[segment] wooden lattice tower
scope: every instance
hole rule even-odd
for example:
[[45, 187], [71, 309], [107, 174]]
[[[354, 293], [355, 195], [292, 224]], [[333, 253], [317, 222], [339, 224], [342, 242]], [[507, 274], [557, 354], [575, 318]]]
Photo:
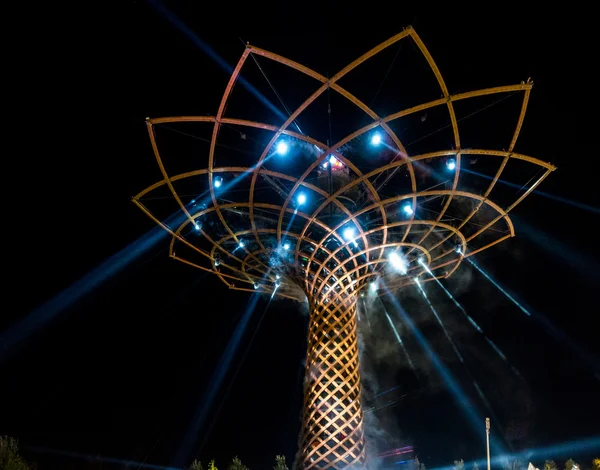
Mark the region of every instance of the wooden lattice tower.
[[[282, 56], [248, 45], [230, 78], [215, 116], [189, 116], [146, 119], [150, 139], [163, 179], [139, 193], [133, 200], [146, 214], [171, 234], [170, 257], [213, 274], [232, 289], [276, 295], [309, 302], [310, 309], [302, 433], [300, 437], [299, 468], [311, 469], [342, 468], [365, 465], [365, 457], [357, 333], [356, 307], [358, 295], [374, 278], [393, 289], [412, 284], [415, 276], [425, 272], [418, 257], [437, 278], [448, 277], [458, 268], [462, 260], [513, 236], [515, 232], [508, 214], [556, 168], [550, 164], [514, 151], [526, 111], [532, 82], [450, 95], [438, 68], [417, 33], [410, 27], [366, 53], [330, 78]], [[441, 89], [442, 98], [381, 117], [337, 82], [368, 59], [403, 39], [412, 40], [424, 56]], [[279, 126], [225, 116], [226, 106], [243, 66], [252, 54], [274, 61], [314, 78], [317, 90]], [[522, 106], [512, 138], [506, 150], [462, 149], [459, 128], [453, 104], [470, 97], [522, 92]], [[373, 121], [330, 146], [291, 129], [291, 125], [311, 103], [328, 90], [339, 94], [363, 111]], [[174, 175], [168, 174], [158, 147], [155, 129], [158, 125], [194, 122], [213, 127], [206, 167]], [[437, 107], [447, 107], [454, 139], [453, 148], [409, 156], [402, 142], [389, 125], [391, 121]], [[216, 167], [215, 152], [222, 126], [262, 129], [272, 134], [261, 155], [252, 165]], [[342, 153], [344, 145], [377, 128], [396, 151], [394, 158], [377, 169], [365, 172]], [[541, 168], [542, 174], [510, 205], [502, 207], [491, 200], [489, 196], [510, 160], [528, 162]], [[278, 141], [284, 137], [319, 151], [299, 178], [268, 169], [266, 164]], [[461, 157], [498, 159], [498, 168], [487, 189], [480, 194], [463, 190], [459, 186]], [[420, 189], [415, 176], [415, 166], [452, 157], [456, 166], [451, 187], [443, 189]], [[315, 174], [332, 155], [348, 171], [347, 183], [331, 193], [313, 182]], [[372, 182], [381, 175], [388, 178], [401, 169], [407, 172], [412, 190], [383, 199]], [[179, 210], [169, 218], [160, 217], [150, 210], [144, 198], [167, 187]], [[282, 200], [260, 201], [255, 194], [259, 177], [279, 181], [288, 185]], [[200, 179], [207, 190], [202, 203], [178, 192], [178, 185], [192, 178]], [[453, 200], [467, 200], [473, 209], [454, 225], [442, 220]], [[250, 178], [247, 201], [227, 202], [221, 196], [241, 178]], [[444, 200], [438, 215], [431, 218], [415, 217], [420, 201], [439, 196]], [[352, 211], [344, 204], [343, 195], [358, 187], [367, 195], [362, 208]], [[389, 271], [388, 255], [391, 249], [401, 254], [408, 268], [405, 274]], [[311, 195], [310, 213], [294, 203], [301, 190]], [[400, 204], [407, 202], [416, 210], [409, 216], [398, 216]], [[346, 240], [341, 233], [348, 226], [355, 227], [356, 237]], [[466, 231], [483, 211], [487, 218], [474, 230]], [[323, 216], [334, 207], [338, 217], [334, 219]], [[489, 230], [499, 222], [505, 225], [505, 230]], [[187, 254], [175, 253], [176, 246]], [[243, 228], [240, 213], [248, 225]], [[427, 276], [421, 282], [435, 279]]]

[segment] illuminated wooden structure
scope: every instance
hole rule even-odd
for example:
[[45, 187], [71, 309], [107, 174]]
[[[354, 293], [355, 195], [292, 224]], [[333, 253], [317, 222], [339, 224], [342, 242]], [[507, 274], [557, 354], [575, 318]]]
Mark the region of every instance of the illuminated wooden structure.
[[[365, 460], [357, 338], [356, 304], [358, 294], [373, 278], [393, 289], [412, 284], [414, 277], [425, 271], [416, 261], [419, 256], [438, 278], [451, 276], [464, 259], [515, 235], [514, 228], [508, 214], [555, 169], [553, 165], [514, 151], [524, 118], [532, 86], [530, 82], [451, 95], [434, 61], [416, 32], [410, 27], [361, 56], [330, 79], [294, 61], [250, 45], [246, 47], [228, 83], [215, 116], [187, 116], [147, 119], [150, 140], [163, 178], [134, 197], [134, 203], [172, 235], [170, 257], [213, 274], [232, 289], [268, 293], [309, 302], [310, 310], [302, 432], [300, 438], [299, 468], [312, 469], [340, 468], [364, 465]], [[382, 117], [338, 84], [339, 80], [369, 58], [403, 39], [413, 41], [426, 59], [441, 89], [441, 98]], [[293, 112], [280, 127], [226, 116], [225, 109], [242, 68], [252, 53], [292, 68], [315, 79], [316, 91]], [[522, 92], [522, 106], [512, 138], [506, 150], [463, 149], [453, 103], [475, 97]], [[291, 129], [291, 124], [313, 102], [329, 89], [341, 95], [363, 111], [373, 121], [330, 146]], [[155, 130], [157, 125], [197, 121], [213, 128], [206, 167], [175, 175], [168, 174], [158, 147]], [[454, 140], [453, 148], [417, 155], [408, 155], [402, 142], [389, 125], [392, 121], [436, 107], [446, 107], [449, 114]], [[245, 166], [216, 166], [215, 153], [220, 130], [224, 126], [269, 130], [273, 134], [256, 162]], [[398, 153], [393, 159], [375, 170], [363, 171], [342, 153], [342, 146], [378, 128]], [[489, 198], [507, 164], [515, 160], [528, 162], [542, 169], [542, 174], [510, 206], [501, 207]], [[284, 137], [318, 148], [318, 155], [299, 178], [268, 169], [266, 163], [278, 140]], [[487, 189], [480, 194], [463, 190], [458, 186], [462, 157], [498, 159], [498, 168]], [[453, 157], [456, 165], [451, 187], [444, 189], [420, 189], [415, 176], [415, 166]], [[309, 179], [332, 155], [349, 171], [348, 184], [330, 194]], [[409, 172], [411, 191], [391, 197], [382, 198], [372, 182], [374, 177], [401, 170]], [[178, 204], [180, 217], [166, 221], [153, 214], [143, 200], [153, 192], [165, 186]], [[416, 218], [414, 213], [401, 220], [397, 216], [399, 204], [406, 200], [416, 209], [422, 198], [441, 196], [445, 202], [436, 218]], [[223, 202], [215, 185], [215, 177], [234, 182], [241, 174], [251, 178], [247, 201]], [[254, 196], [259, 176], [283, 181], [291, 187], [282, 203], [259, 201]], [[208, 196], [206, 206], [190, 207], [189, 198], [178, 193], [177, 184], [190, 178], [204, 178]], [[442, 221], [452, 201], [468, 200], [473, 208], [457, 225]], [[350, 212], [340, 196], [358, 185], [366, 191], [368, 203], [358, 210]], [[409, 271], [404, 275], [386, 272], [388, 250], [402, 250]], [[306, 212], [293, 202], [300, 190], [309, 192], [313, 200], [312, 209]], [[250, 226], [241, 229], [227, 220], [234, 211], [247, 217]], [[464, 229], [475, 220], [483, 208], [489, 218], [468, 235]], [[341, 218], [331, 225], [324, 216], [327, 207], [334, 207]], [[220, 233], [200, 223], [210, 216], [219, 221]], [[356, 238], [345, 240], [341, 231], [350, 225], [356, 228]], [[179, 245], [198, 257], [198, 261], [174, 252]], [[501, 220], [505, 225], [505, 232], [491, 233], [490, 228]], [[186, 232], [196, 226], [204, 246]], [[490, 232], [493, 237], [478, 246], [477, 241]], [[293, 248], [283, 252], [282, 243], [290, 240]], [[375, 225], [366, 222], [366, 217], [376, 218]]]

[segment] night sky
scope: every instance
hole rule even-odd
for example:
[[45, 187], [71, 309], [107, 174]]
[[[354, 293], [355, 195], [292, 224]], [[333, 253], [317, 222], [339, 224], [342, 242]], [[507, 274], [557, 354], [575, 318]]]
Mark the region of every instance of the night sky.
[[[131, 203], [131, 197], [160, 178], [143, 119], [147, 116], [214, 114], [229, 76], [210, 55], [144, 0], [136, 0], [116, 8], [87, 6], [80, 11], [39, 10], [28, 24], [34, 43], [23, 40], [23, 51], [10, 53], [15, 65], [8, 92], [18, 103], [4, 147], [8, 193], [5, 197], [5, 305], [0, 320], [0, 332], [29, 319], [36, 329], [0, 350], [0, 433], [19, 437], [24, 454], [44, 468], [82, 468], [85, 457], [112, 458], [170, 466], [219, 359], [250, 298], [246, 293], [230, 291], [216, 279], [168, 258], [168, 238], [163, 238], [137, 257], [127, 247], [156, 227]], [[597, 158], [581, 141], [581, 121], [585, 119], [571, 86], [587, 87], [576, 62], [575, 39], [557, 32], [557, 25], [569, 23], [567, 12], [545, 12], [544, 19], [519, 11], [387, 12], [382, 6], [343, 13], [321, 4], [225, 5], [216, 8], [171, 1], [165, 5], [228, 64], [234, 65], [245, 48], [239, 38], [331, 75], [375, 45], [412, 24], [435, 59], [452, 93], [534, 79], [531, 102], [517, 150], [559, 166], [539, 190], [565, 199], [597, 207]], [[446, 285], [524, 376], [519, 382], [465, 326], [442, 294], [431, 299], [455, 328], [476, 376], [487, 392], [498, 417], [494, 430], [504, 432], [515, 450], [584, 438], [600, 433], [600, 378], [567, 343], [566, 336], [598, 366], [597, 292], [600, 268], [596, 232], [598, 213], [533, 193], [513, 213], [517, 236], [475, 257], [478, 263], [543, 321], [529, 319], [466, 262]], [[268, 300], [262, 298], [198, 441], [199, 458], [222, 464], [237, 454], [250, 468], [271, 468], [277, 453], [293, 461], [298, 438], [307, 317], [303, 307], [291, 301], [272, 302], [250, 348], [244, 352]], [[416, 344], [407, 343], [426, 373], [422, 383], [417, 383], [404, 366], [375, 353], [368, 365], [382, 388], [400, 387], [369, 406], [380, 406], [405, 394], [402, 400], [381, 410], [382, 426], [389, 428], [388, 446], [413, 444], [428, 468], [484, 456], [486, 451]], [[415, 290], [401, 294], [404, 307], [419, 321], [435, 350], [467, 389], [469, 383], [436, 326], [422, 320], [428, 309]], [[124, 266], [113, 273], [104, 268], [85, 278], [117, 252]], [[368, 102], [386, 70], [365, 90]], [[381, 341], [392, 341], [392, 333], [381, 328]], [[225, 393], [244, 356], [230, 392]]]

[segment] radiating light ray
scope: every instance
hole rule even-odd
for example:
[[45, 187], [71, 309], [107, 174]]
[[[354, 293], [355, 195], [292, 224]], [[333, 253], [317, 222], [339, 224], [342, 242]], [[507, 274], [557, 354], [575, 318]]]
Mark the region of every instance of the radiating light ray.
[[395, 390], [399, 389], [401, 386], [402, 385], [398, 385], [378, 394], [373, 397], [376, 398], [383, 395]]
[[226, 401], [238, 375], [242, 368], [245, 359], [251, 347], [269, 308], [271, 304], [275, 290], [270, 297], [257, 324], [254, 328], [252, 336], [251, 336], [241, 357], [238, 361], [237, 366], [231, 378], [227, 387], [224, 392], [220, 394], [220, 402], [209, 425], [204, 430], [202, 442], [196, 447], [196, 456], [201, 454], [209, 438], [213, 428], [217, 421], [220, 412]]
[[542, 250], [552, 257], [557, 258], [579, 274], [583, 272], [587, 274], [582, 278], [593, 284], [600, 282], [600, 262], [588, 253], [579, 251], [572, 244], [566, 243], [558, 238], [536, 227], [514, 213], [511, 217], [518, 233], [523, 235], [533, 243], [538, 248]]
[[[536, 189], [530, 194], [537, 195], [563, 203], [584, 210], [597, 214], [600, 214], [600, 208], [561, 197], [550, 194]], [[471, 170], [464, 168], [461, 168], [461, 172], [469, 173], [492, 181], [494, 178], [490, 176]], [[507, 186], [515, 188], [520, 190], [525, 189], [523, 185], [519, 185], [502, 179], [498, 179], [498, 182]]]
[[367, 324], [370, 331], [371, 331], [372, 328], [371, 327], [370, 317], [368, 312], [365, 306], [365, 303], [363, 299], [362, 305], [363, 303], [364, 312], [364, 316], [365, 316], [367, 320]]
[[[181, 20], [175, 13], [170, 10], [159, 0], [148, 0], [151, 6], [162, 15], [177, 29], [197, 46], [201, 50], [207, 54], [212, 59], [225, 71], [227, 75], [232, 75], [234, 71], [234, 67], [217, 54], [207, 43], [198, 37], [196, 33]], [[255, 87], [251, 84], [243, 77], [239, 75], [238, 79], [239, 83], [251, 93], [256, 98], [283, 121], [287, 120], [287, 116], [280, 110]]]
[[398, 465], [402, 464], [406, 464], [409, 463], [414, 462], [414, 459], [410, 459], [406, 460], [396, 462], [394, 463]]
[[409, 395], [410, 394], [406, 393], [391, 401], [390, 401], [383, 405], [373, 407], [366, 410], [366, 411], [373, 412], [373, 413], [380, 410], [390, 407], [395, 405], [401, 401]]
[[[127, 246], [110, 257], [49, 300], [33, 310], [24, 318], [12, 325], [0, 335], [0, 363], [8, 359], [28, 337], [47, 325], [53, 319], [99, 287], [106, 281], [120, 272], [168, 237], [168, 233], [160, 227], [155, 227]], [[167, 218], [165, 224], [178, 225], [185, 220], [185, 215], [180, 211]]]
[[451, 345], [455, 353], [458, 357], [478, 394], [496, 424], [498, 422], [496, 415], [481, 388], [469, 369], [452, 336], [445, 326], [436, 310], [429, 299], [424, 289], [417, 278], [415, 278], [415, 283], [423, 296], [434, 315], [439, 325], [442, 329], [448, 341]]
[[[579, 454], [596, 452], [600, 450], [600, 436], [596, 435], [587, 438], [574, 440], [562, 443], [530, 449], [526, 449], [521, 452], [496, 454], [492, 456], [491, 461], [493, 465], [503, 466], [507, 460], [515, 459], [519, 459], [523, 461], [531, 461], [537, 459], [542, 463], [544, 459], [557, 458], [565, 459], [565, 455], [576, 458]], [[487, 464], [487, 459], [480, 459], [464, 463], [464, 468], [470, 468], [476, 463], [481, 468], [485, 468]], [[446, 466], [437, 467], [430, 470], [453, 470], [453, 465]]]
[[162, 466], [129, 460], [92, 455], [53, 449], [42, 447], [24, 446], [24, 449], [35, 454], [42, 454], [57, 455], [74, 458], [75, 459], [86, 460], [90, 462], [100, 462], [110, 464], [115, 464], [130, 468], [154, 470], [184, 470], [180, 467]]
[[395, 455], [402, 453], [412, 452], [414, 450], [413, 446], [407, 446], [394, 449], [392, 449], [381, 453], [378, 457], [382, 458], [385, 457]]
[[[435, 353], [421, 332], [416, 326], [396, 298], [384, 284], [384, 288], [392, 304], [400, 316], [402, 321], [411, 331], [433, 366], [444, 382], [447, 388], [464, 414], [469, 424], [479, 436], [484, 419], [478, 411], [476, 406], [469, 398], [452, 374]], [[495, 453], [503, 453], [503, 447], [493, 435], [491, 441], [491, 447]]]
[[417, 377], [418, 375], [416, 369], [408, 352], [395, 325], [392, 320], [387, 311], [387, 310], [380, 297], [377, 298], [381, 303], [384, 313], [393, 331], [399, 345], [404, 353], [409, 365]]
[[464, 258], [495, 286], [499, 290], [510, 300], [523, 312], [530, 317], [531, 313], [512, 296], [484, 271], [470, 258]]
[[411, 368], [412, 370], [416, 372], [416, 370], [412, 361], [396, 328], [387, 311], [386, 309], [385, 311], [385, 315], [389, 323], [400, 346], [404, 353]]
[[415, 278], [415, 283], [423, 296], [434, 315], [438, 324], [442, 329], [447, 339], [451, 345], [455, 353], [459, 359], [461, 363], [465, 363], [464, 359], [462, 355], [458, 349], [452, 337], [446, 328], [433, 305], [432, 304], [420, 283], [418, 279], [419, 278]]
[[220, 388], [225, 376], [229, 370], [233, 359], [239, 347], [242, 338], [260, 297], [260, 294], [256, 293], [251, 295], [247, 308], [235, 329], [210, 379], [207, 383], [207, 387], [202, 398], [199, 402], [193, 417], [176, 454], [175, 463], [179, 466], [184, 466], [188, 461], [206, 419], [208, 413], [212, 407], [216, 395]]
[[580, 359], [588, 365], [596, 376], [600, 371], [600, 361], [585, 350], [570, 338], [566, 333], [556, 326], [544, 316], [538, 313], [534, 316], [524, 307], [509, 294], [481, 268], [470, 258], [464, 258], [474, 267], [511, 301], [524, 312], [542, 325], [546, 331], [556, 339], [562, 342], [578, 355]]
[[445, 293], [448, 297], [461, 312], [469, 322], [483, 337], [486, 341], [499, 356], [511, 369], [518, 377], [523, 378], [519, 371], [512, 365], [508, 361], [507, 357], [493, 341], [488, 338], [485, 334], [482, 329], [475, 321], [466, 311], [462, 306], [454, 297], [445, 287], [437, 277], [433, 275], [429, 268], [425, 264], [426, 271], [430, 274], [437, 284]]

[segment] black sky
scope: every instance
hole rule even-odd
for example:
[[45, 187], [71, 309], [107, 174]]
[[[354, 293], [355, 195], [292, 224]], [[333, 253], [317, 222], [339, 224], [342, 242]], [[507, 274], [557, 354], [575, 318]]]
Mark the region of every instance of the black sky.
[[[5, 197], [5, 301], [0, 326], [3, 331], [154, 227], [129, 198], [159, 178], [143, 121], [146, 116], [214, 114], [228, 74], [145, 1], [139, 0], [114, 7], [102, 6], [22, 13], [24, 29], [8, 59], [14, 64], [5, 91], [15, 109], [4, 144], [8, 193]], [[25, 339], [2, 363], [0, 433], [18, 436], [28, 456], [41, 462], [40, 468], [80, 468], [77, 459], [49, 457], [31, 449], [37, 447], [169, 465], [236, 322], [250, 300], [246, 294], [230, 292], [216, 280], [168, 259], [166, 239]], [[567, 11], [506, 12], [478, 9], [468, 12], [405, 11], [401, 4], [393, 14], [381, 6], [337, 14], [348, 7], [316, 4], [225, 5], [215, 8], [176, 1], [166, 5], [227, 62], [234, 65], [243, 51], [242, 40], [291, 58], [330, 75], [379, 42], [413, 23], [447, 80], [450, 91], [518, 82], [532, 76], [535, 84], [519, 150], [555, 164], [559, 167], [542, 185], [541, 191], [600, 207], [595, 187], [597, 159], [580, 140], [586, 114], [576, 96], [587, 88], [575, 38], [556, 31], [572, 17]], [[520, 445], [535, 446], [598, 434], [598, 382], [575, 354], [522, 314], [465, 263], [450, 287], [523, 373], [528, 386], [507, 391], [494, 381], [503, 380], [481, 366], [477, 371], [494, 397], [504, 425], [526, 423], [530, 426]], [[517, 237], [478, 256], [479, 262], [505, 286], [591, 354], [599, 354], [597, 326], [598, 249], [594, 227], [599, 215], [532, 194], [514, 213]], [[221, 463], [237, 454], [252, 468], [267, 468], [277, 452], [293, 459], [298, 435], [306, 318], [293, 302], [272, 304], [200, 456], [204, 461], [215, 456]], [[428, 390], [418, 394], [414, 385], [405, 386], [413, 395], [385, 413], [430, 467], [484, 455], [459, 410], [433, 376]], [[381, 380], [391, 384], [406, 377], [404, 372]], [[460, 281], [467, 275], [472, 278], [466, 290]], [[417, 310], [426, 308], [413, 299], [407, 300]]]

